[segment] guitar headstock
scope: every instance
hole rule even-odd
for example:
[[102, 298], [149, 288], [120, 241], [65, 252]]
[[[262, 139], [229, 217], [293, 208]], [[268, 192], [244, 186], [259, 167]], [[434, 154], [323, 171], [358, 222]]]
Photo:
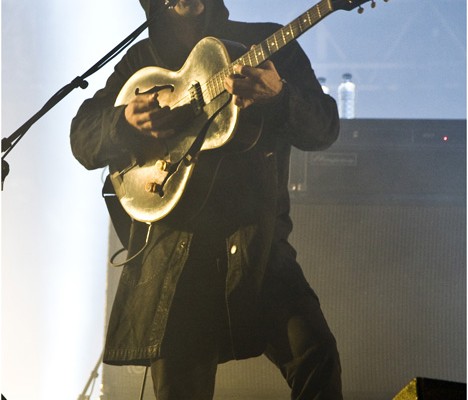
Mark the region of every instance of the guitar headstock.
[[[336, 10], [340, 9], [343, 10], [350, 11], [358, 7], [359, 7], [358, 10], [361, 14], [363, 11], [362, 4], [371, 1], [371, 7], [374, 8], [376, 4], [374, 0], [330, 0], [333, 6], [333, 9]], [[389, 0], [383, 0], [387, 2]]]

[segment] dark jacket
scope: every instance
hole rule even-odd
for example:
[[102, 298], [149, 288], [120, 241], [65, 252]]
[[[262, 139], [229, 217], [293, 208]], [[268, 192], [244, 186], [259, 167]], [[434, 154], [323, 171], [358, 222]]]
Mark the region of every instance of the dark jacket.
[[[124, 267], [117, 292], [109, 324], [104, 361], [113, 364], [147, 364], [149, 360], [159, 355], [174, 292], [188, 256], [194, 236], [205, 237], [208, 245], [211, 239], [223, 238], [228, 260], [226, 295], [232, 342], [232, 354], [222, 355], [222, 359], [251, 357], [263, 353], [264, 340], [261, 327], [262, 304], [271, 300], [284, 288], [294, 297], [311, 290], [295, 260], [295, 251], [288, 242], [288, 236], [292, 228], [288, 190], [289, 158], [291, 145], [303, 150], [321, 150], [331, 145], [337, 139], [339, 122], [335, 101], [323, 93], [306, 56], [297, 43], [293, 42], [277, 53], [272, 59], [280, 75], [287, 82], [283, 91], [273, 104], [250, 107], [250, 111], [264, 114], [264, 124], [261, 137], [255, 147], [244, 154], [228, 156], [222, 163], [209, 199], [200, 214], [190, 221], [177, 217], [177, 213], [153, 224], [150, 245], [138, 261]], [[121, 88], [131, 75], [142, 67], [154, 65], [168, 67], [157, 51], [157, 40], [150, 31], [150, 37], [133, 45], [115, 68], [105, 87], [82, 105], [72, 123], [71, 132], [71, 145], [75, 157], [88, 169], [103, 167], [132, 151], [135, 140], [129, 140], [129, 130], [123, 118], [123, 106], [114, 107], [115, 99]], [[228, 14], [221, 0], [206, 0], [206, 11], [209, 21], [206, 26], [206, 35], [238, 42], [249, 48], [279, 29], [279, 25], [267, 23], [243, 23], [228, 20]], [[143, 6], [148, 7], [153, 0], [140, 0]]]

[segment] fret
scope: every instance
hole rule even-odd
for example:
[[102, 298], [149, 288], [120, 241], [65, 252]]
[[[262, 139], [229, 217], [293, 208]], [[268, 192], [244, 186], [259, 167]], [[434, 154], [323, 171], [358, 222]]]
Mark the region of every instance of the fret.
[[306, 27], [307, 29], [306, 25], [304, 25], [302, 20], [300, 19], [297, 20], [297, 25], [299, 32], [299, 34], [297, 36], [301, 35], [304, 31], [305, 33]]
[[306, 14], [307, 20], [310, 28], [311, 24], [312, 26], [312, 21], [310, 15], [310, 11], [307, 11]]
[[219, 83], [220, 79], [219, 74], [216, 76], [215, 76], [213, 88], [214, 90], [214, 99], [217, 96], [221, 93], [219, 89]]
[[208, 102], [212, 99], [214, 98], [213, 95], [212, 86], [210, 81], [209, 80], [206, 84], [206, 89], [207, 87], [209, 97]]
[[250, 65], [249, 60], [250, 56], [250, 52], [247, 53], [239, 59], [238, 58], [238, 62], [236, 62], [236, 64], [249, 65]]
[[275, 51], [278, 51], [281, 47], [281, 45], [279, 41], [280, 37], [279, 36], [279, 31], [272, 35], [272, 37], [274, 41], [275, 47]]
[[295, 38], [299, 36], [302, 33], [301, 22], [302, 21], [296, 20], [292, 23], [291, 24], [291, 28], [293, 36], [293, 38]]
[[221, 70], [221, 73], [217, 75], [216, 80], [216, 90], [217, 94], [220, 94], [224, 88], [221, 88], [222, 85], [223, 87], [222, 83], [224, 79], [224, 75]]
[[256, 66], [257, 66], [262, 62], [258, 60], [257, 52], [254, 50], [252, 50], [251, 53], [253, 57], [252, 59], [252, 63], [250, 65], [255, 67]]
[[281, 33], [282, 45], [281, 47], [285, 45], [286, 43], [286, 39], [284, 34], [284, 30], [282, 29], [281, 28], [280, 33]]
[[305, 30], [305, 26], [303, 24], [301, 19], [297, 19], [296, 28], [297, 26], [298, 34], [297, 32], [296, 37], [300, 36]]
[[256, 56], [256, 61], [257, 65], [261, 64], [264, 60], [265, 61], [261, 47], [262, 46], [257, 46], [254, 48], [255, 58]]
[[216, 98], [219, 94], [219, 91], [217, 89], [217, 84], [215, 83], [211, 85], [213, 90], [212, 99]]
[[254, 58], [253, 58], [255, 55], [253, 51], [249, 51], [248, 54], [248, 60], [249, 62], [245, 65], [252, 66], [256, 63], [254, 63]]
[[317, 4], [317, 7], [320, 12], [320, 17], [323, 14], [325, 14], [327, 10], [325, 7], [325, 3], [321, 3]]
[[273, 36], [274, 42], [274, 44], [276, 48], [277, 51], [279, 47], [276, 37], [276, 36]]
[[289, 27], [289, 31], [287, 32], [286, 33], [288, 40], [288, 42], [292, 40], [294, 37], [294, 33], [292, 29], [292, 25], [290, 24], [286, 27]]
[[264, 60], [269, 58], [271, 55], [270, 48], [269, 50], [268, 40], [267, 40], [265, 41], [264, 41], [260, 44], [262, 53], [263, 55]]
[[291, 38], [291, 35], [290, 24], [282, 29], [282, 34], [284, 42], [284, 46], [285, 45], [290, 42]]
[[216, 82], [216, 76], [215, 74], [208, 82], [211, 88], [212, 88], [211, 99], [213, 99], [218, 95], [217, 91]]
[[249, 65], [249, 59], [250, 53], [248, 52], [245, 54], [237, 61], [240, 61], [236, 63], [244, 65]]
[[215, 76], [213, 76], [207, 83], [207, 85], [211, 88], [210, 93], [210, 100], [214, 99], [215, 98], [217, 94], [216, 93], [215, 80]]
[[219, 93], [217, 89], [217, 86], [216, 82], [210, 82], [212, 83], [211, 86], [213, 91], [212, 98], [213, 100]]
[[261, 57], [260, 58], [258, 57], [259, 55], [256, 50], [256, 48], [252, 50], [252, 54], [254, 57], [255, 63], [251, 65], [253, 66], [257, 66], [263, 61]]

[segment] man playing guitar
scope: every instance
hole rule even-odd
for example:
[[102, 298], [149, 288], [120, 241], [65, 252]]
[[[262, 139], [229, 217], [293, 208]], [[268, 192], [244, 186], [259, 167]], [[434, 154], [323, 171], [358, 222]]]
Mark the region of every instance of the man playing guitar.
[[[227, 361], [265, 355], [278, 367], [291, 389], [291, 399], [341, 400], [340, 363], [335, 341], [322, 314], [318, 299], [306, 280], [288, 238], [292, 229], [288, 189], [289, 157], [291, 146], [308, 151], [325, 149], [336, 140], [340, 128], [335, 100], [323, 93], [307, 58], [295, 40], [256, 66], [239, 63], [225, 67], [229, 71], [218, 86], [210, 86], [199, 76], [216, 57], [224, 61], [224, 44], [241, 43], [244, 54], [282, 27], [269, 23], [247, 23], [232, 21], [222, 0], [177, 0], [168, 8], [159, 0], [139, 0], [148, 16], [158, 13], [147, 38], [133, 45], [116, 67], [105, 87], [83, 103], [71, 125], [71, 146], [75, 156], [88, 170], [111, 165], [116, 191], [131, 220], [131, 228], [123, 242], [129, 254], [121, 276], [109, 323], [104, 358], [105, 364], [150, 366], [157, 400], [212, 400], [217, 364]], [[169, 197], [179, 169], [185, 169], [180, 197], [161, 216], [152, 217], [151, 200], [158, 202]], [[140, 70], [157, 75], [157, 82], [149, 84], [145, 72], [123, 101], [116, 101], [123, 88]], [[244, 117], [258, 132], [250, 144], [238, 150], [234, 143], [247, 130]], [[269, 53], [278, 43], [274, 37], [260, 49]], [[128, 170], [135, 174], [137, 183], [126, 184]], [[181, 101], [186, 98], [176, 93], [190, 90], [189, 101]], [[146, 174], [162, 175], [152, 181]], [[207, 191], [202, 190], [202, 182], [209, 182]], [[143, 197], [143, 205], [131, 205]], [[200, 126], [200, 132], [193, 133], [193, 126]], [[221, 97], [220, 106], [210, 108]], [[177, 142], [188, 144], [180, 150]], [[211, 48], [220, 49], [220, 57]], [[218, 131], [228, 131], [224, 138]], [[140, 185], [140, 170], [144, 176]]]

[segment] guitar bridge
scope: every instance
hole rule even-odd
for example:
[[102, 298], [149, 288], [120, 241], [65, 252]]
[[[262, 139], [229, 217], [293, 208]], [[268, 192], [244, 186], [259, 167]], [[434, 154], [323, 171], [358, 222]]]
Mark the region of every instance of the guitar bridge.
[[203, 100], [203, 95], [200, 83], [196, 81], [194, 81], [188, 91], [189, 91], [190, 97], [190, 103], [195, 113], [195, 115], [198, 115], [202, 113], [203, 108], [205, 105], [204, 98]]

